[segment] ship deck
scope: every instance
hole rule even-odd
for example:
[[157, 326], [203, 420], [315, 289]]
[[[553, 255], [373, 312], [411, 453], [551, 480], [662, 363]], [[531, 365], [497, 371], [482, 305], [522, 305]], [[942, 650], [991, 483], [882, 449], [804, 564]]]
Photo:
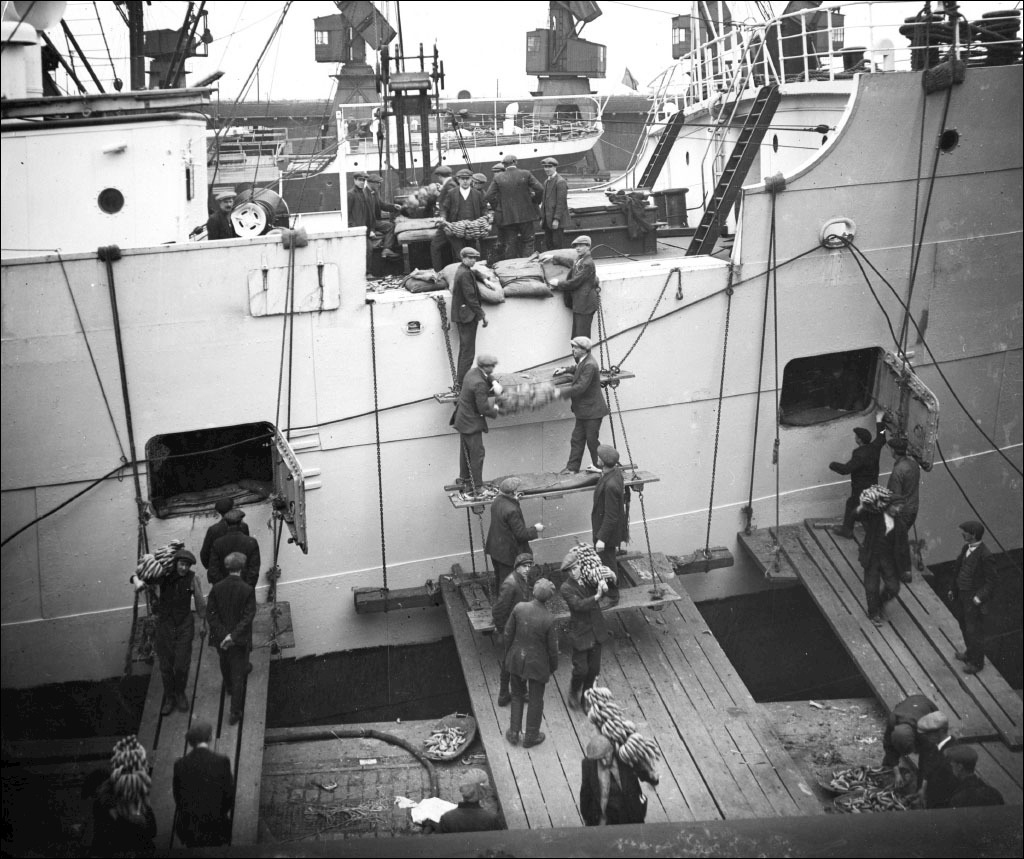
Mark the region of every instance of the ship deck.
[[[813, 793], [708, 628], [691, 599], [676, 586], [679, 597], [659, 611], [637, 608], [617, 612], [609, 618], [615, 638], [605, 646], [600, 683], [607, 686], [642, 734], [655, 740], [663, 751], [658, 788], [648, 789], [648, 823], [811, 815], [822, 813]], [[443, 579], [442, 589], [477, 724], [508, 829], [518, 830], [582, 825], [578, 797], [583, 750], [595, 730], [583, 714], [569, 710], [566, 702], [569, 680], [564, 646], [560, 669], [547, 684], [543, 724], [546, 742], [530, 749], [510, 746], [504, 738], [510, 711], [498, 706], [498, 647], [493, 637], [474, 630], [467, 612], [480, 606], [467, 604], [456, 577]]]

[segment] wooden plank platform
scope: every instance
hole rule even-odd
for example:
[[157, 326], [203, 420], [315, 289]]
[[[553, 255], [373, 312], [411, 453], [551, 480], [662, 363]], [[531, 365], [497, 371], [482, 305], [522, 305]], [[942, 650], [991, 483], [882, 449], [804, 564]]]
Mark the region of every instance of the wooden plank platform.
[[[565, 475], [555, 472], [544, 472], [522, 475], [514, 475], [524, 480], [524, 485], [521, 489], [523, 499], [538, 498], [559, 498], [567, 495], [592, 491], [600, 476], [596, 473], [584, 472]], [[505, 477], [513, 475], [507, 475], [502, 477], [485, 482], [482, 488], [482, 497], [466, 498], [459, 487], [453, 484], [445, 485], [444, 490], [455, 509], [473, 508], [489, 505], [497, 494], [497, 487]], [[659, 482], [660, 478], [649, 472], [625, 469], [624, 486], [641, 487], [648, 483]]]
[[[552, 370], [534, 371], [524, 371], [508, 374], [495, 374], [494, 378], [505, 388], [526, 382], [551, 381], [558, 387], [568, 387], [572, 380], [571, 374], [552, 375]], [[600, 373], [602, 386], [610, 385], [615, 386], [621, 381], [635, 378], [635, 374], [628, 371], [619, 370], [615, 372], [601, 368]], [[458, 401], [459, 394], [452, 390], [434, 394], [434, 398], [438, 403], [453, 405]]]
[[[823, 813], [810, 788], [748, 692], [688, 596], [675, 591], [678, 597], [659, 611], [623, 607], [610, 618], [615, 637], [605, 646], [600, 684], [608, 685], [640, 732], [656, 741], [664, 753], [658, 788], [643, 787], [649, 799], [648, 823]], [[570, 653], [564, 637], [559, 669], [547, 685], [542, 730], [548, 735], [545, 743], [528, 750], [511, 746], [504, 739], [509, 717], [508, 708], [498, 708], [498, 650], [494, 638], [472, 629], [467, 605], [455, 578], [444, 577], [442, 590], [481, 738], [509, 830], [582, 825], [577, 802], [583, 751], [595, 730], [583, 714], [567, 709], [566, 699], [570, 677]], [[623, 588], [622, 599], [631, 591], [647, 588]], [[479, 587], [468, 598], [479, 600]]]
[[230, 726], [216, 648], [207, 643], [202, 622], [198, 621], [189, 676], [190, 713], [176, 711], [165, 717], [160, 712], [163, 695], [162, 679], [157, 665], [152, 673], [138, 736], [147, 753], [152, 770], [151, 804], [157, 819], [157, 849], [175, 846], [173, 827], [175, 808], [172, 790], [174, 762], [187, 752], [186, 733], [190, 725], [198, 721], [208, 721], [214, 728], [214, 749], [230, 758], [236, 781], [236, 794], [232, 844], [256, 844], [263, 743], [272, 633], [271, 605], [259, 604], [252, 632], [254, 647], [250, 655], [253, 668], [249, 676], [244, 715], [240, 725]]
[[790, 560], [781, 549], [776, 541], [774, 528], [753, 530], [749, 535], [740, 531], [737, 536], [738, 541], [748, 555], [757, 565], [766, 578], [777, 581], [794, 582], [800, 580], [797, 571]]
[[782, 527], [779, 534], [782, 550], [883, 705], [889, 709], [909, 694], [920, 693], [927, 695], [949, 716], [951, 732], [968, 741], [1000, 738], [1010, 749], [1021, 749], [1022, 700], [992, 666], [977, 675], [965, 675], [952, 653], [963, 644], [958, 625], [944, 604], [918, 575], [912, 583], [903, 585], [899, 597], [884, 606], [885, 625], [877, 629], [867, 618], [861, 566], [857, 558], [858, 542], [840, 537], [811, 521]]

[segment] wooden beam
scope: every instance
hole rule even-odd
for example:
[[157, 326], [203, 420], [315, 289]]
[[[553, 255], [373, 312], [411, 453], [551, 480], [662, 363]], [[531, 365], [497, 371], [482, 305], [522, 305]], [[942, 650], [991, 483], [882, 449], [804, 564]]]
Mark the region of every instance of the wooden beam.
[[442, 605], [441, 589], [430, 580], [422, 586], [398, 589], [390, 589], [367, 587], [355, 589], [354, 594], [355, 609], [358, 614], [380, 613], [395, 610], [404, 610], [412, 608], [435, 607]]

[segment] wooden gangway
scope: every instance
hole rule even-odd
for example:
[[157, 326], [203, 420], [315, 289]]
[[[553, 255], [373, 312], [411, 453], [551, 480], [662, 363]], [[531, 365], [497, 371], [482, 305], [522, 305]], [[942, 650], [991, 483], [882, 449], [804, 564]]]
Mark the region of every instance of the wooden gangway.
[[[185, 736], [189, 726], [199, 721], [208, 721], [214, 728], [212, 749], [230, 758], [236, 786], [232, 839], [233, 845], [256, 844], [257, 838], [267, 694], [272, 644], [287, 646], [294, 643], [290, 633], [290, 614], [287, 603], [259, 604], [253, 626], [253, 649], [250, 655], [252, 670], [248, 677], [244, 713], [240, 724], [228, 725], [229, 710], [215, 647], [210, 646], [202, 632], [203, 625], [199, 620], [193, 646], [188, 688], [191, 712], [183, 713], [176, 710], [166, 717], [161, 715], [163, 688], [159, 666], [154, 666], [138, 734], [152, 768], [151, 804], [157, 819], [157, 849], [182, 846], [173, 834], [175, 807], [172, 791], [174, 762], [188, 751]], [[277, 622], [271, 612], [277, 608]]]
[[[677, 598], [658, 611], [636, 608], [620, 611], [608, 617], [615, 636], [605, 647], [600, 683], [609, 687], [641, 733], [656, 740], [664, 754], [657, 789], [644, 788], [649, 798], [648, 823], [818, 814], [821, 810], [808, 784], [775, 735], [767, 716], [760, 711], [690, 598], [672, 582]], [[509, 745], [504, 738], [510, 710], [498, 707], [498, 647], [493, 636], [473, 630], [458, 576], [442, 578], [442, 591], [481, 738], [508, 829], [526, 829], [584, 825], [577, 807], [584, 747], [596, 731], [583, 714], [569, 710], [566, 701], [570, 678], [570, 655], [564, 639], [559, 669], [547, 685], [542, 728], [548, 739], [530, 750]]]
[[824, 526], [833, 520], [807, 520], [799, 524], [781, 526], [777, 539], [783, 559], [783, 568], [793, 570], [817, 604], [884, 707], [890, 708], [908, 695], [920, 692], [929, 696], [949, 718], [951, 733], [970, 741], [999, 739], [1011, 751], [1022, 748], [1022, 700], [992, 665], [977, 675], [966, 675], [952, 654], [963, 645], [958, 624], [944, 603], [920, 576], [902, 586], [900, 595], [884, 607], [885, 624], [877, 629], [867, 617], [861, 565], [857, 559], [858, 541], [840, 538]]

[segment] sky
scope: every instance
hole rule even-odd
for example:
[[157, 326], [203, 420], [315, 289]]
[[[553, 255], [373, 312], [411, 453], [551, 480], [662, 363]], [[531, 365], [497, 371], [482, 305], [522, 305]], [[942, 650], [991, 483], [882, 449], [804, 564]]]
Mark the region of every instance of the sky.
[[[407, 52], [415, 52], [421, 42], [429, 53], [437, 43], [446, 73], [445, 94], [453, 98], [463, 89], [475, 97], [520, 97], [537, 88], [536, 78], [525, 75], [526, 32], [546, 25], [548, 3], [537, 0], [514, 2], [428, 2], [409, 0], [400, 4], [403, 31]], [[583, 28], [581, 37], [607, 45], [607, 77], [590, 82], [600, 94], [631, 92], [622, 82], [627, 67], [643, 89], [671, 63], [671, 23], [673, 15], [690, 12], [690, 2], [613, 2], [598, 0], [603, 15]], [[328, 99], [333, 92], [332, 65], [314, 62], [314, 18], [338, 13], [335, 4], [326, 0], [294, 1], [245, 96], [245, 100]], [[189, 60], [190, 82], [219, 70], [226, 72], [219, 83], [221, 100], [237, 98], [280, 17], [284, 2], [206, 2], [213, 41], [209, 46], [209, 57]], [[111, 63], [127, 81], [127, 29], [110, 2], [70, 2], [65, 17], [104, 82], [112, 80]], [[155, 0], [146, 7], [146, 28], [179, 28], [183, 19], [186, 3]], [[881, 14], [898, 22], [920, 10], [922, 2], [874, 3], [876, 20]], [[962, 2], [966, 17], [979, 19], [983, 10], [1019, 7], [1019, 2]], [[757, 15], [754, 3], [730, 3], [735, 20]], [[395, 2], [378, 2], [377, 7], [395, 23]], [[65, 45], [58, 26], [50, 35], [59, 47]], [[766, 3], [779, 15], [786, 3]], [[97, 9], [104, 24], [105, 41], [97, 21]]]

